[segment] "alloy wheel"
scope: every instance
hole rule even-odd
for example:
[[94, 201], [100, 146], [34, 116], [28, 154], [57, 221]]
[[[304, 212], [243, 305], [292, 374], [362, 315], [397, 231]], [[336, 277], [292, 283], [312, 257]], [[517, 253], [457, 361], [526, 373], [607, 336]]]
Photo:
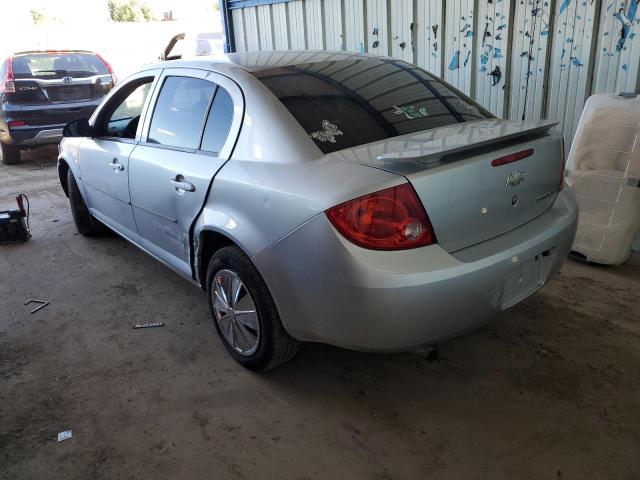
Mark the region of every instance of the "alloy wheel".
[[255, 304], [250, 293], [238, 275], [230, 269], [223, 269], [216, 272], [213, 281], [212, 300], [215, 319], [225, 339], [232, 348], [243, 356], [250, 356], [257, 350], [260, 340], [260, 326]]

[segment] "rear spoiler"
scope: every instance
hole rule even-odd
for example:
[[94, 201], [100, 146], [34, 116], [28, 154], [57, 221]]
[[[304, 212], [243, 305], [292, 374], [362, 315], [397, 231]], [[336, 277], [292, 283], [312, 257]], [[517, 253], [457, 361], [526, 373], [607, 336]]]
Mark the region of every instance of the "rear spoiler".
[[[473, 122], [457, 125], [451, 128], [452, 133], [433, 140], [426, 140], [424, 146], [414, 149], [408, 149], [395, 153], [385, 153], [377, 156], [377, 160], [383, 162], [416, 161], [423, 163], [433, 163], [439, 161], [443, 156], [457, 153], [486, 146], [490, 144], [504, 141], [531, 134], [545, 132], [556, 126], [558, 122], [549, 120], [527, 121], [496, 120]], [[411, 142], [420, 141], [412, 138]]]

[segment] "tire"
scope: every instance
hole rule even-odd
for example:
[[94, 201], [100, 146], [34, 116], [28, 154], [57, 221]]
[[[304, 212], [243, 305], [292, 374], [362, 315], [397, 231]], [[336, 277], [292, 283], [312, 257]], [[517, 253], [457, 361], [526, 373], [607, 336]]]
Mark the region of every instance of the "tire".
[[6, 165], [14, 165], [20, 162], [21, 159], [20, 150], [19, 148], [5, 144], [0, 142], [2, 157], [2, 162]]
[[[232, 357], [243, 366], [253, 371], [265, 371], [289, 361], [297, 353], [300, 343], [288, 335], [281, 322], [274, 302], [263, 279], [247, 255], [236, 246], [227, 246], [217, 251], [210, 260], [207, 271], [206, 282], [209, 306], [215, 327], [224, 345]], [[234, 278], [229, 272], [237, 276], [241, 283], [236, 296], [240, 299], [232, 305], [236, 312], [252, 310], [247, 306], [251, 300], [255, 311], [255, 317], [251, 315], [244, 316], [233, 313], [233, 321], [224, 321], [228, 316], [222, 316], [221, 308], [225, 306], [220, 300], [213, 300], [223, 289], [224, 278]], [[258, 340], [255, 347], [244, 352], [238, 351], [227, 337], [223, 330], [228, 325], [236, 325], [237, 336], [247, 339], [255, 332]], [[255, 322], [256, 330], [246, 326], [248, 317]], [[235, 328], [229, 327], [227, 333]]]
[[77, 231], [84, 236], [94, 236], [105, 231], [106, 227], [92, 216], [89, 212], [81, 195], [75, 177], [69, 168], [67, 175], [68, 191], [71, 211]]

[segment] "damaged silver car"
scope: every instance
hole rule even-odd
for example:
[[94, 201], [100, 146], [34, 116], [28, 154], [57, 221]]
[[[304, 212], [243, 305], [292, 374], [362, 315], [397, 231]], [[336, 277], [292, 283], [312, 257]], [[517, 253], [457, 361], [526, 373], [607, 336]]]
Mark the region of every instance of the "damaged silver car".
[[549, 121], [515, 122], [497, 119], [458, 91], [422, 69], [392, 58], [329, 52], [267, 52], [172, 61], [148, 67], [122, 82], [107, 96], [91, 118], [66, 125], [59, 158], [60, 179], [79, 232], [91, 236], [108, 227], [206, 291], [216, 330], [231, 355], [248, 369], [265, 370], [291, 359], [301, 342], [322, 342], [359, 350], [382, 352], [417, 349], [473, 328], [540, 289], [562, 265], [572, 245], [577, 223], [576, 199], [564, 183], [563, 139]]

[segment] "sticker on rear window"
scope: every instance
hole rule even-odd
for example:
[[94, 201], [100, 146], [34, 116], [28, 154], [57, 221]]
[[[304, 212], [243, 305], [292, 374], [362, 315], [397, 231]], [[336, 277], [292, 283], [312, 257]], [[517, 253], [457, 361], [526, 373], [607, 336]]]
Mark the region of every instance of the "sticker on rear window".
[[343, 135], [342, 131], [338, 129], [337, 125], [334, 124], [327, 120], [322, 120], [322, 126], [323, 130], [318, 131], [310, 133], [310, 137], [320, 142], [327, 142], [336, 143], [335, 136]]
[[393, 106], [394, 109], [393, 113], [397, 115], [405, 115], [407, 119], [414, 119], [427, 117], [428, 113], [425, 107], [420, 107], [417, 109], [412, 105], [407, 105], [403, 106]]

